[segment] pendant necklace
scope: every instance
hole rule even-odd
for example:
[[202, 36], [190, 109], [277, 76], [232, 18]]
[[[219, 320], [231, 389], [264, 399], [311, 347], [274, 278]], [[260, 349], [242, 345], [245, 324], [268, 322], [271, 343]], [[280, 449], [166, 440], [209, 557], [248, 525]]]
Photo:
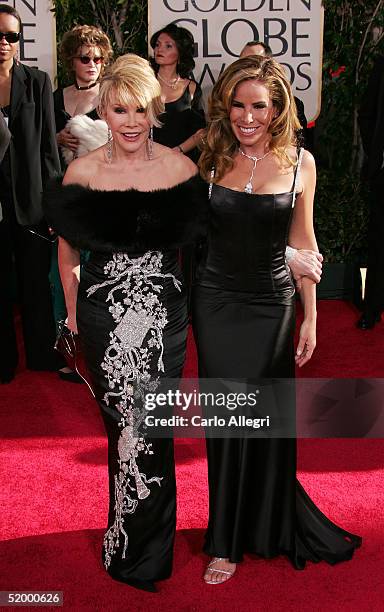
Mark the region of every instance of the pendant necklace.
[[99, 81], [96, 81], [90, 84], [91, 85], [82, 86], [78, 85], [77, 81], [75, 79], [74, 85], [76, 90], [81, 91], [88, 90], [94, 87], [98, 84], [99, 84]]
[[176, 89], [177, 85], [178, 84], [180, 80], [180, 76], [178, 74], [176, 78], [171, 81], [169, 81], [165, 79], [158, 73], [157, 76], [163, 83], [172, 89]]
[[239, 149], [239, 152], [245, 157], [253, 161], [253, 166], [250, 178], [248, 182], [245, 186], [244, 191], [245, 193], [252, 194], [253, 191], [252, 182], [257, 163], [258, 162], [264, 159], [271, 151], [269, 151], [264, 155], [263, 156], [258, 158], [259, 157], [249, 155], [243, 152], [242, 149]]

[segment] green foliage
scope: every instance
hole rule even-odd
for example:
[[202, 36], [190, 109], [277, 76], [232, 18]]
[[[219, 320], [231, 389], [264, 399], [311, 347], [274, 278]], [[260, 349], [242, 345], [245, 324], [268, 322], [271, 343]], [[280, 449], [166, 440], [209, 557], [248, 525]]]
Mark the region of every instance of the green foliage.
[[379, 53], [384, 51], [384, 37], [380, 32], [384, 26], [384, 0], [324, 0], [325, 12], [323, 58], [322, 109], [318, 124], [320, 136], [316, 145], [318, 160], [322, 166], [343, 173], [356, 170], [361, 164], [361, 153], [357, 119], [357, 114], [362, 95], [365, 90], [374, 57]]
[[320, 250], [328, 263], [354, 261], [364, 262], [366, 249], [366, 238], [368, 210], [368, 189], [366, 184], [362, 184], [358, 176], [348, 175], [341, 175], [328, 170], [322, 170], [318, 176], [316, 193], [315, 218], [315, 229], [319, 242]]
[[374, 58], [384, 52], [384, 0], [324, 0], [325, 14], [323, 59], [322, 104], [321, 114], [316, 123], [316, 159], [318, 166], [318, 179], [315, 214], [317, 236], [320, 248], [327, 261], [337, 262], [363, 260], [367, 249], [366, 240], [369, 195], [366, 185], [361, 186], [359, 177], [363, 158], [358, 126], [358, 111], [368, 80]]

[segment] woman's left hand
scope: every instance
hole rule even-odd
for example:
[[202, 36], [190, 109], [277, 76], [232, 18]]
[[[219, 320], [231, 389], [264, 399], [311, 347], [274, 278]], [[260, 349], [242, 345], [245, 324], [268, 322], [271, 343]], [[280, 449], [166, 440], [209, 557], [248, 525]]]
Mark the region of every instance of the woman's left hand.
[[301, 367], [310, 360], [311, 357], [316, 346], [316, 319], [309, 320], [305, 318], [300, 329], [299, 342], [296, 350], [295, 359], [296, 364]]

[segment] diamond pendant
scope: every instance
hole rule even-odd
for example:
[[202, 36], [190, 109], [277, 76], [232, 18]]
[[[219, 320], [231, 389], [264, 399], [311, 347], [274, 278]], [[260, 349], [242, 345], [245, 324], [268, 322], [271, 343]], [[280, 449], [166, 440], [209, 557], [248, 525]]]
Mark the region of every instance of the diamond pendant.
[[250, 182], [248, 182], [245, 187], [244, 190], [245, 193], [252, 194], [253, 189], [252, 187], [252, 183]]

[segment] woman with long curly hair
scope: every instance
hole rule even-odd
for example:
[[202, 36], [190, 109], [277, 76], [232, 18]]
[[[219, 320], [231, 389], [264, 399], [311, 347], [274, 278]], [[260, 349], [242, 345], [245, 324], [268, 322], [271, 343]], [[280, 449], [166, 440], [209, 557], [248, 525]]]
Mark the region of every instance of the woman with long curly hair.
[[[208, 584], [220, 584], [232, 576], [244, 553], [254, 553], [267, 559], [285, 553], [296, 569], [303, 569], [307, 560], [316, 561], [323, 559], [331, 563], [351, 558], [361, 539], [330, 522], [313, 503], [296, 479], [296, 458], [294, 390], [288, 379], [295, 378], [295, 362], [300, 368], [311, 358], [316, 342], [316, 305], [315, 282], [305, 275], [302, 280], [302, 297], [304, 312], [297, 348], [294, 353], [295, 307], [295, 288], [285, 260], [286, 245], [318, 251], [313, 226], [313, 206], [316, 178], [315, 161], [309, 152], [297, 148], [295, 133], [299, 126], [291, 88], [282, 67], [271, 58], [253, 56], [236, 61], [225, 70], [214, 86], [210, 103], [208, 128], [203, 151], [199, 164], [203, 178], [210, 182], [210, 230], [206, 260], [201, 267], [195, 292], [193, 317], [201, 377], [238, 381], [248, 380], [256, 387], [266, 380], [276, 402], [270, 406], [278, 410], [283, 422], [290, 419], [293, 431], [283, 430], [284, 436], [236, 438], [207, 438], [210, 511], [204, 551], [211, 556], [204, 578]], [[261, 402], [266, 387], [261, 386]]]

